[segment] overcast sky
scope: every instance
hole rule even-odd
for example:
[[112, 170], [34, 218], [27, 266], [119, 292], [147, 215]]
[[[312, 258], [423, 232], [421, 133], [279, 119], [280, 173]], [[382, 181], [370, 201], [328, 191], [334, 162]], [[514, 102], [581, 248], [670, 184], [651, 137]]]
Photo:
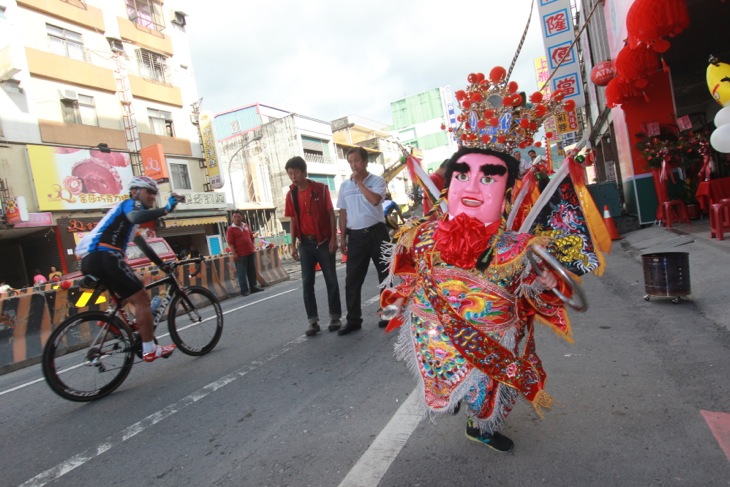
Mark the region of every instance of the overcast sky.
[[[497, 64], [509, 68], [528, 18], [531, 0], [450, 0], [372, 0], [368, 1], [330, 0], [276, 0], [257, 2], [250, 0], [188, 0], [184, 8], [199, 93], [203, 98], [202, 109], [216, 113], [258, 102], [326, 121], [349, 115], [358, 115], [386, 124], [391, 123], [390, 103], [404, 97], [449, 84], [454, 91], [465, 87], [469, 72], [487, 72]], [[537, 89], [533, 65], [534, 58], [544, 55], [538, 15], [535, 7], [526, 41], [511, 78], [529, 93]]]

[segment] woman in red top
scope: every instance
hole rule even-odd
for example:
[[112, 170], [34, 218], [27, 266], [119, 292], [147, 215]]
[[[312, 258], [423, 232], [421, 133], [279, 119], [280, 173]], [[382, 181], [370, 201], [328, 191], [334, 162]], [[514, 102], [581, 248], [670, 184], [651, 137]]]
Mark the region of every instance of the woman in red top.
[[243, 222], [243, 216], [241, 211], [235, 210], [232, 214], [232, 225], [229, 226], [226, 232], [226, 238], [232, 251], [236, 267], [236, 271], [242, 296], [247, 296], [253, 292], [258, 292], [264, 290], [256, 286], [255, 248], [254, 244], [253, 235], [249, 226]]

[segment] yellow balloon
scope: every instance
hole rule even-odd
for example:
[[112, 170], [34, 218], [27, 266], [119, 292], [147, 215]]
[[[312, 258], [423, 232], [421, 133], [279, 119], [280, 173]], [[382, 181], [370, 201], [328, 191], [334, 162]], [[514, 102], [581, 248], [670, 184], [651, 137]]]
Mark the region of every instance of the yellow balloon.
[[711, 56], [706, 75], [708, 87], [713, 98], [722, 106], [730, 106], [730, 64], [720, 62], [715, 58]]

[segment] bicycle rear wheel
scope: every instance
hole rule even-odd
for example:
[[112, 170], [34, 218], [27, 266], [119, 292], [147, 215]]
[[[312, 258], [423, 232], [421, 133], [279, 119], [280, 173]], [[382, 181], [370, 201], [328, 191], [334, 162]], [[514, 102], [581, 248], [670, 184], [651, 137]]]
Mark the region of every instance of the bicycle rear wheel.
[[132, 369], [135, 337], [129, 327], [119, 318], [100, 311], [88, 311], [68, 318], [54, 330], [44, 348], [42, 360], [42, 370], [48, 384], [55, 393], [68, 400], [82, 402], [92, 401], [103, 397], [114, 391], [127, 377]]
[[197, 286], [192, 286], [181, 290], [172, 300], [168, 315], [168, 323], [171, 339], [183, 353], [195, 356], [207, 354], [215, 347], [221, 337], [223, 326], [223, 315], [219, 300], [212, 292], [205, 288]]

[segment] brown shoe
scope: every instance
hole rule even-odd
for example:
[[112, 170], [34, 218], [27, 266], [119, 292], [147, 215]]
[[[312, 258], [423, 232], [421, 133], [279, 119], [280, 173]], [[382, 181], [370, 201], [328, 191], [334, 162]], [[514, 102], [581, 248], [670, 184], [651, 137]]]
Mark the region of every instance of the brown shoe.
[[313, 336], [317, 334], [320, 330], [320, 327], [317, 322], [310, 324], [309, 328], [305, 331], [305, 335], [308, 336]]

